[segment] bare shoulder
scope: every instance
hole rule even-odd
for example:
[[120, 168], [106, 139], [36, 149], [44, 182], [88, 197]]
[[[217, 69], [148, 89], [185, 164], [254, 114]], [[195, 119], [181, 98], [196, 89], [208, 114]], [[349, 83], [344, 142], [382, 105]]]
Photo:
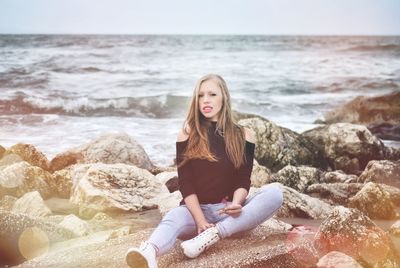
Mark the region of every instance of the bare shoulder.
[[245, 127], [244, 130], [245, 128], [245, 137], [246, 141], [250, 142], [255, 144], [256, 142], [255, 137], [255, 133], [254, 131], [250, 129]]
[[181, 142], [187, 140], [189, 136], [188, 134], [190, 131], [188, 127], [187, 127], [185, 132], [183, 128], [181, 128], [177, 136], [177, 142]]

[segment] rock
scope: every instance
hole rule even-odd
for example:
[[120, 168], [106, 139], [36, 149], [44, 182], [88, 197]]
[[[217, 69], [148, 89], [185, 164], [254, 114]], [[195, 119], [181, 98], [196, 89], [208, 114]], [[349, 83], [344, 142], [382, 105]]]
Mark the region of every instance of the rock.
[[84, 163], [86, 162], [82, 151], [73, 151], [74, 150], [79, 150], [77, 149], [72, 149], [72, 151], [70, 151], [65, 152], [57, 155], [51, 160], [50, 165], [51, 171], [53, 172], [64, 169], [72, 165], [79, 163]]
[[[171, 267], [178, 268], [235, 267], [239, 268], [262, 267], [277, 267], [294, 268], [301, 267], [296, 260], [291, 256], [286, 247], [286, 234], [277, 233], [264, 227], [259, 227], [239, 237], [229, 238], [221, 240], [210, 248], [199, 257], [195, 259], [189, 259], [183, 255], [178, 242], [172, 250], [168, 254], [161, 256], [158, 260], [158, 268], [164, 268]], [[129, 247], [138, 247], [140, 243], [149, 237], [150, 233], [153, 229], [147, 229], [139, 232], [100, 243], [94, 243], [90, 245], [82, 247], [68, 247], [61, 251], [51, 252], [44, 257], [31, 260], [23, 264], [18, 268], [35, 267], [63, 267], [67, 268], [78, 267], [89, 267], [106, 268], [110, 267], [121, 268], [126, 268], [125, 257], [126, 252]]]
[[315, 234], [317, 231], [317, 227], [308, 226], [304, 226], [300, 225], [293, 228], [288, 234], [287, 242], [287, 246], [289, 249], [290, 255], [295, 257], [295, 258], [302, 266], [300, 267], [315, 267], [318, 260], [318, 252], [315, 248], [313, 244]]
[[371, 124], [388, 123], [398, 125], [400, 124], [400, 93], [399, 91], [384, 95], [375, 97], [369, 97], [359, 96], [351, 101], [336, 109], [325, 114], [325, 120], [328, 124], [340, 122], [346, 122], [358, 124]]
[[395, 206], [400, 206], [400, 189], [396, 187], [391, 186], [384, 184], [379, 184], [380, 187], [386, 192], [390, 195], [390, 199]]
[[177, 177], [177, 173], [176, 169], [173, 171], [161, 172], [156, 175], [155, 176], [156, 180], [160, 182], [162, 184], [166, 184], [166, 182], [175, 177]]
[[124, 236], [129, 235], [131, 232], [131, 230], [129, 226], [125, 226], [120, 228], [119, 228], [113, 231], [106, 240], [110, 240], [123, 237]]
[[69, 199], [57, 198], [50, 198], [46, 200], [45, 199], [45, 203], [48, 208], [55, 214], [61, 214], [65, 215], [72, 214], [78, 214], [79, 212], [79, 207], [75, 204], [71, 203]]
[[33, 145], [27, 144], [18, 143], [10, 148], [9, 149], [6, 153], [11, 153], [19, 155], [23, 160], [29, 163], [33, 166], [35, 166], [39, 167], [44, 170], [49, 171], [50, 169], [50, 164], [48, 160], [44, 154], [36, 149]]
[[337, 123], [335, 124], [318, 127], [304, 132], [302, 135], [309, 138], [317, 146], [322, 150], [330, 165], [335, 170], [342, 170], [347, 173], [354, 174], [359, 174], [363, 170], [370, 160], [383, 160], [385, 148], [383, 144], [379, 139], [372, 135], [370, 131], [364, 126], [345, 123]]
[[48, 182], [53, 192], [57, 197], [64, 198], [70, 198], [72, 185], [71, 170], [70, 166], [68, 168], [60, 170], [54, 172]]
[[389, 233], [395, 236], [400, 237], [400, 220], [397, 220], [390, 228]]
[[71, 214], [67, 216], [66, 216], [63, 221], [59, 224], [60, 227], [70, 231], [77, 237], [88, 235], [90, 232], [90, 228], [88, 223], [84, 221], [72, 214]]
[[17, 213], [22, 213], [34, 218], [37, 217], [44, 217], [48, 216], [52, 214], [51, 210], [47, 207], [42, 198], [39, 192], [35, 191], [33, 192], [26, 193], [26, 194], [16, 201], [12, 209], [12, 212]]
[[374, 135], [383, 140], [395, 140], [399, 141], [400, 139], [400, 124], [379, 123], [377, 124], [371, 124], [367, 126], [368, 128]]
[[319, 268], [363, 268], [360, 264], [351, 257], [341, 252], [337, 251], [332, 251], [320, 258], [318, 262], [316, 267]]
[[373, 160], [368, 163], [365, 169], [359, 177], [359, 182], [373, 182], [382, 183], [400, 188], [400, 160], [396, 161], [381, 160], [379, 161]]
[[150, 172], [154, 175], [158, 175], [159, 173], [168, 172], [176, 172], [176, 159], [174, 159], [174, 165], [169, 167], [164, 167], [156, 166], [153, 168], [149, 169]]
[[305, 192], [305, 191], [309, 185], [319, 182], [319, 178], [323, 172], [315, 168], [306, 166], [297, 166], [299, 167], [288, 165], [282, 169], [272, 176], [272, 181], [278, 182], [284, 185], [294, 189], [300, 192]]
[[25, 214], [18, 214], [0, 209], [0, 250], [1, 248], [0, 257], [0, 267], [7, 264], [11, 265], [15, 265], [25, 260], [19, 249], [18, 243], [21, 236], [26, 230], [31, 231], [37, 231], [36, 233], [41, 235], [45, 234], [50, 244], [57, 242], [73, 238], [73, 234], [66, 230], [44, 220], [39, 218], [32, 218]]
[[269, 230], [273, 230], [276, 232], [280, 232], [285, 233], [292, 229], [293, 227], [293, 226], [280, 220], [274, 215], [273, 217], [262, 223], [260, 225], [269, 229]]
[[125, 164], [134, 165], [140, 168], [147, 169], [153, 169], [154, 167], [145, 151], [141, 145], [128, 135], [124, 133], [120, 133], [118, 134], [107, 134], [99, 137], [91, 142], [58, 155], [51, 161], [51, 169], [54, 171], [62, 169], [72, 164], [98, 163], [111, 164], [121, 163]]
[[176, 176], [172, 178], [167, 181], [166, 181], [165, 185], [168, 189], [170, 193], [172, 193], [179, 190], [179, 180], [177, 176]]
[[319, 149], [307, 138], [289, 129], [277, 126], [276, 124], [266, 119], [256, 118], [252, 118], [250, 119], [244, 119], [239, 121], [239, 124], [252, 129], [256, 134], [257, 145], [255, 151], [255, 158], [259, 164], [264, 166], [275, 172], [290, 164], [295, 166], [302, 165], [307, 165], [317, 167], [325, 170], [327, 168], [327, 164]]
[[400, 160], [400, 148], [386, 147], [385, 148], [384, 155], [384, 159], [388, 160], [397, 161], [395, 160]]
[[158, 195], [157, 195], [152, 199], [149, 201], [157, 204], [159, 212], [163, 216], [169, 211], [173, 208], [178, 207], [182, 198], [180, 191], [176, 191], [172, 193], [171, 194], [166, 186], [162, 186], [160, 191]]
[[369, 218], [376, 219], [394, 219], [399, 215], [397, 215], [395, 207], [390, 198], [390, 195], [381, 187], [377, 183], [369, 182], [363, 186], [363, 187], [357, 194], [349, 199], [348, 206], [356, 208], [367, 215]]
[[314, 245], [322, 256], [332, 251], [339, 251], [353, 258], [363, 266], [372, 267], [397, 267], [396, 258], [393, 251], [388, 234], [381, 229], [376, 225], [366, 216], [356, 209], [351, 209], [337, 206], [331, 213], [321, 224], [315, 238]]
[[338, 205], [347, 206], [349, 202], [349, 199], [355, 195], [362, 189], [363, 185], [362, 183], [323, 183], [319, 184], [314, 184], [309, 186], [306, 191], [306, 194], [319, 199], [328, 203], [332, 205]]
[[12, 196], [6, 195], [0, 200], [0, 209], [5, 209], [3, 210], [11, 211], [14, 205], [17, 200], [18, 199]]
[[7, 166], [11, 165], [15, 163], [21, 162], [25, 161], [18, 155], [13, 153], [8, 153], [10, 154], [4, 154], [2, 158], [0, 160], [0, 167], [3, 166]]
[[133, 166], [122, 164], [115, 164], [111, 165], [107, 164], [97, 163], [96, 164], [74, 165], [71, 171], [71, 176], [73, 183], [71, 198], [72, 203], [79, 205], [79, 215], [84, 218], [91, 218], [98, 212], [138, 211], [147, 209], [156, 208], [156, 204], [149, 201], [161, 191], [161, 184], [155, 180], [154, 176], [146, 170]]
[[267, 167], [262, 166], [258, 164], [257, 160], [254, 159], [253, 164], [253, 169], [251, 175], [251, 186], [254, 187], [262, 187], [262, 186], [273, 182], [272, 173]]
[[46, 199], [52, 196], [52, 191], [50, 187], [47, 182], [51, 179], [51, 174], [44, 170], [36, 166], [32, 166], [26, 162], [20, 162], [7, 166], [0, 166], [0, 196], [11, 195], [16, 197], [20, 197], [28, 192], [34, 191], [38, 190], [42, 197]]
[[0, 145], [0, 160], [2, 158], [6, 150], [3, 146]]
[[358, 181], [358, 177], [356, 175], [348, 174], [347, 174], [340, 170], [335, 170], [337, 171], [326, 172], [320, 177], [319, 181], [322, 183], [354, 183]]
[[92, 221], [108, 221], [113, 220], [113, 218], [107, 214], [102, 212], [98, 212], [100, 213], [95, 214], [91, 220]]
[[[289, 187], [284, 186], [278, 183], [275, 183], [280, 186], [282, 190], [284, 195], [284, 199], [283, 204], [276, 214], [277, 217], [289, 218], [292, 217], [307, 218], [318, 219], [322, 219], [326, 217], [334, 207], [316, 198], [311, 197], [305, 194], [300, 193], [293, 189]], [[249, 193], [253, 194], [259, 190], [258, 188], [251, 188]]]

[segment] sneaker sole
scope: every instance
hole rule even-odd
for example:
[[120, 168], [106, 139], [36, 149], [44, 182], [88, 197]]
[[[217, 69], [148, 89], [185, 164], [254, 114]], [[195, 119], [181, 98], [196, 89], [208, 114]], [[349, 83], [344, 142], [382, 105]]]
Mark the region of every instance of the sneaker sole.
[[129, 252], [126, 256], [126, 261], [129, 266], [133, 268], [149, 268], [147, 260], [146, 260], [142, 254], [136, 251], [131, 251], [133, 252]]

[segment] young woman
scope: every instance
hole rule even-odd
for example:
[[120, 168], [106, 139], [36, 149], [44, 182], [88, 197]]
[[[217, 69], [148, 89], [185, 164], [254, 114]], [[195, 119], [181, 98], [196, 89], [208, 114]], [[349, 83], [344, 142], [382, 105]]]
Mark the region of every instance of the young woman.
[[281, 207], [283, 200], [283, 195], [279, 187], [273, 185], [265, 186], [253, 197], [247, 198], [253, 164], [255, 145], [254, 132], [237, 124], [232, 115], [230, 95], [224, 79], [218, 75], [210, 74], [199, 79], [195, 87], [187, 116], [182, 129], [178, 135], [176, 145], [179, 185], [179, 189], [183, 197], [180, 206], [169, 211], [147, 241], [142, 243], [140, 247], [129, 249], [126, 258], [128, 266], [138, 268], [157, 268], [156, 256], [160, 256], [172, 249], [177, 238], [183, 239], [192, 238], [181, 243], [181, 247], [185, 255], [190, 258], [194, 258], [222, 238], [228, 237], [236, 233], [252, 229], [271, 217]]

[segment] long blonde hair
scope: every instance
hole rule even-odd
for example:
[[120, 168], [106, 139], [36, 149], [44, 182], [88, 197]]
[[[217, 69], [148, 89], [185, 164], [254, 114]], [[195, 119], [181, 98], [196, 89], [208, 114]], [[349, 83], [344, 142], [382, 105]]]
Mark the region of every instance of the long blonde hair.
[[214, 74], [209, 74], [202, 77], [198, 80], [194, 89], [193, 94], [187, 114], [186, 118], [183, 124], [184, 133], [189, 136], [187, 145], [183, 160], [180, 164], [180, 166], [185, 164], [189, 159], [205, 159], [212, 162], [217, 162], [215, 155], [210, 152], [207, 130], [211, 124], [200, 112], [199, 105], [199, 93], [202, 83], [208, 80], [214, 80], [220, 88], [222, 93], [222, 105], [216, 127], [217, 131], [224, 137], [226, 148], [226, 152], [230, 160], [233, 164], [235, 168], [239, 168], [246, 160], [245, 155], [245, 134], [243, 126], [238, 125], [233, 116], [231, 106], [231, 98], [225, 81], [221, 76]]

